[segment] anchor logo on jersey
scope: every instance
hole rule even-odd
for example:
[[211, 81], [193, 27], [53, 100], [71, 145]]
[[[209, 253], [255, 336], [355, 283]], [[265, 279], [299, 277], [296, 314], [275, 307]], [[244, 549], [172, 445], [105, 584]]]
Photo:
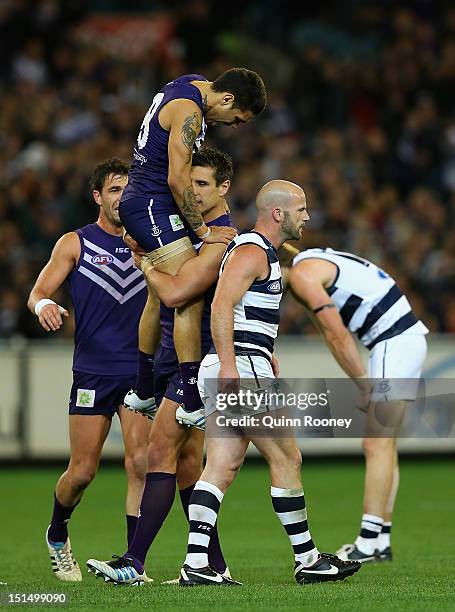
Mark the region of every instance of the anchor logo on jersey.
[[162, 231], [157, 225], [153, 225], [152, 227], [151, 234], [156, 237], [159, 236], [162, 232]]

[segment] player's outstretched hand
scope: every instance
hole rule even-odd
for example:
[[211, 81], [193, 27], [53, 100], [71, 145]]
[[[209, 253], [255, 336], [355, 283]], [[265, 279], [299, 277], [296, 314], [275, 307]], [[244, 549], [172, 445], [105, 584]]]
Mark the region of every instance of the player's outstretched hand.
[[229, 244], [235, 236], [236, 236], [237, 232], [235, 228], [224, 226], [211, 226], [211, 231], [209, 235], [204, 240], [205, 243], [220, 243]]
[[68, 318], [69, 314], [67, 310], [57, 304], [48, 304], [41, 309], [39, 317], [39, 321], [42, 327], [47, 331], [56, 331], [62, 326], [63, 322], [62, 316]]

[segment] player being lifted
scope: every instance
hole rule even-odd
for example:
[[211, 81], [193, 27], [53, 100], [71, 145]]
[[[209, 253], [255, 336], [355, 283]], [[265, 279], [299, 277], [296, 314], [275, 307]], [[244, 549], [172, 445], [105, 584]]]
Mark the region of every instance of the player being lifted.
[[[202, 321], [202, 355], [206, 354], [212, 343], [210, 331], [210, 308], [221, 261], [226, 246], [220, 244], [198, 244], [198, 256], [187, 261], [176, 276], [171, 276], [154, 270], [147, 261], [143, 262], [143, 269], [149, 282], [156, 287], [161, 301], [161, 341], [156, 353], [155, 384], [155, 396], [158, 402], [162, 399], [154, 420], [149, 444], [148, 469], [136, 532], [134, 538], [125, 554], [108, 562], [92, 559], [87, 562], [88, 568], [109, 581], [124, 584], [134, 584], [143, 581], [146, 555], [170, 510], [175, 496], [176, 476], [181, 500], [185, 513], [188, 518], [188, 503], [195, 484], [202, 472], [203, 432], [195, 428], [182, 427], [177, 424], [175, 415], [182, 398], [182, 384], [173, 342], [173, 308], [205, 293], [205, 303]], [[231, 159], [215, 148], [203, 146], [193, 156], [191, 177], [196, 198], [205, 222], [209, 227], [230, 225], [229, 211], [225, 199], [233, 172]], [[218, 536], [215, 528], [208, 552], [210, 564], [229, 581], [230, 575], [219, 544]], [[179, 463], [187, 467], [184, 474], [181, 470], [176, 474]]]
[[[185, 261], [197, 255], [188, 236], [188, 228], [194, 231], [200, 240], [206, 243], [228, 243], [235, 234], [235, 230], [227, 227], [208, 227], [204, 222], [196, 200], [190, 177], [193, 150], [200, 146], [205, 136], [206, 124], [222, 124], [237, 127], [261, 112], [265, 106], [265, 89], [261, 78], [255, 72], [242, 68], [232, 68], [212, 82], [197, 74], [184, 75], [165, 85], [155, 97], [152, 104], [144, 118], [134, 150], [134, 157], [129, 176], [129, 183], [122, 196], [119, 212], [126, 231], [148, 255], [148, 260], [158, 270], [175, 276]], [[201, 359], [200, 330], [203, 302], [202, 297], [175, 309], [174, 341], [183, 383], [183, 395], [186, 411], [191, 412], [200, 408], [201, 403], [195, 382]], [[159, 316], [158, 297], [149, 286], [149, 298], [141, 320], [139, 332], [138, 373], [134, 389], [125, 399], [125, 403], [134, 408], [154, 407], [153, 386], [154, 353], [159, 341]]]
[[[395, 438], [408, 403], [416, 398], [418, 384], [427, 350], [425, 335], [429, 331], [415, 316], [408, 301], [391, 277], [374, 264], [353, 254], [326, 249], [307, 249], [294, 258], [288, 279], [293, 293], [306, 307], [314, 324], [321, 333], [334, 356], [347, 375], [354, 379], [362, 392], [361, 400], [367, 410], [367, 437], [363, 441], [366, 463], [364, 508], [359, 535], [353, 544], [344, 545], [337, 553], [343, 559], [365, 562], [392, 559], [390, 540], [392, 514], [399, 481], [397, 450]], [[351, 334], [355, 334], [370, 353], [368, 364], [368, 376], [354, 340]], [[381, 386], [377, 383], [387, 378], [388, 391], [379, 393]], [[371, 386], [373, 391], [369, 405]]]

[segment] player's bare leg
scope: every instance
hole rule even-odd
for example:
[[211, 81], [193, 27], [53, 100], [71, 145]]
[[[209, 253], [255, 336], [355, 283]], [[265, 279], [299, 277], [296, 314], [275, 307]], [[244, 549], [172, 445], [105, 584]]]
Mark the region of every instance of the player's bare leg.
[[190, 438], [193, 430], [179, 426], [175, 419], [175, 410], [179, 407], [177, 403], [164, 397], [162, 401], [152, 426], [150, 442], [148, 449], [148, 472], [163, 472], [176, 474], [178, 459], [182, 448]]
[[394, 463], [392, 484], [386, 506], [384, 514], [384, 522], [391, 522], [397, 493], [399, 486], [399, 474], [398, 455], [397, 450], [395, 444], [394, 457]]
[[68, 467], [58, 481], [55, 492], [54, 507], [52, 519], [46, 535], [46, 540], [54, 574], [59, 579], [65, 581], [82, 581], [80, 569], [72, 554], [67, 524], [84, 491], [96, 475], [103, 445], [109, 431], [111, 421], [108, 417], [101, 415], [70, 415], [69, 420], [70, 445], [71, 455]]
[[[200, 334], [202, 313], [205, 299], [201, 297], [180, 308], [175, 310], [174, 327], [174, 341], [184, 387], [184, 400], [189, 411], [200, 409], [201, 404], [196, 384], [192, 384], [196, 381], [201, 358]], [[140, 340], [138, 373], [135, 392], [127, 395], [124, 402], [129, 406], [142, 411], [154, 408], [154, 403], [149, 399], [153, 394], [153, 370], [154, 364], [153, 355], [157, 347], [160, 337], [160, 322], [159, 301], [149, 282], [149, 298], [143, 313], [139, 335]], [[178, 254], [166, 259], [166, 250], [171, 248], [172, 244], [152, 252], [143, 258], [142, 268], [146, 279], [148, 267], [153, 266], [156, 270], [172, 275], [176, 275], [184, 263], [197, 255], [188, 239], [187, 248]], [[158, 255], [163, 250], [163, 256]]]
[[249, 443], [249, 439], [239, 436], [234, 436], [230, 437], [222, 438], [207, 437], [206, 444], [207, 460], [203, 471], [200, 477], [200, 481], [212, 484], [216, 487], [224, 494], [227, 490], [235, 478], [243, 463], [246, 451]]
[[111, 425], [111, 419], [102, 415], [76, 415], [69, 415], [69, 431], [71, 456], [67, 470], [61, 476], [57, 484], [55, 494], [61, 504], [68, 507], [76, 505], [80, 500], [84, 491], [95, 477], [98, 467], [102, 449]]
[[267, 461], [270, 472], [271, 486], [274, 487], [298, 490], [302, 488], [301, 477], [301, 466], [302, 460], [300, 451], [297, 446], [295, 438], [289, 438], [279, 437], [275, 438], [265, 437], [251, 439], [253, 443]]
[[[191, 412], [200, 409], [202, 405], [197, 388], [197, 379], [201, 358], [201, 322], [204, 305], [204, 297], [202, 296], [175, 310], [174, 321], [174, 342], [183, 383], [183, 397], [186, 411]], [[184, 251], [178, 255], [156, 266], [157, 270], [173, 275], [177, 274], [183, 264], [189, 259], [196, 256], [196, 251], [192, 248]]]
[[381, 532], [378, 537], [377, 542], [377, 549], [381, 560], [392, 560], [391, 536], [392, 524], [392, 516], [397, 493], [399, 486], [399, 477], [398, 454], [395, 446], [394, 457], [394, 463], [392, 484], [384, 513], [384, 521]]
[[140, 503], [142, 497], [145, 481], [145, 475], [147, 471], [147, 452], [151, 426], [151, 421], [141, 415], [132, 412], [124, 407], [120, 407], [119, 413], [125, 450], [125, 456], [124, 461], [127, 478], [126, 513], [128, 546], [132, 540], [136, 527]]
[[136, 380], [134, 389], [128, 392], [125, 398], [125, 404], [134, 409], [142, 411], [150, 416], [154, 414], [156, 407], [154, 396], [154, 354], [160, 340], [161, 333], [160, 320], [160, 302], [158, 297], [149, 283], [147, 283], [148, 289], [148, 297], [140, 319], [138, 331], [139, 342], [138, 349], [138, 359]]
[[339, 551], [341, 558], [354, 558], [362, 562], [376, 561], [380, 559], [391, 560], [390, 541], [390, 535], [381, 536], [383, 529], [385, 534], [390, 534], [391, 520], [391, 515], [398, 487], [398, 466], [396, 446], [396, 437], [404, 417], [407, 405], [406, 401], [374, 403], [370, 405], [367, 416], [366, 432], [367, 436], [363, 440], [363, 446], [366, 467], [365, 471], [363, 513], [360, 532], [354, 544], [344, 545]]

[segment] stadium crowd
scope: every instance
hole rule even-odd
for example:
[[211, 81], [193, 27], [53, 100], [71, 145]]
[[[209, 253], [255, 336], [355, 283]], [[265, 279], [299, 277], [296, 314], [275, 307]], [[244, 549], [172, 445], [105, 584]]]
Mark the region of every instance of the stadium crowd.
[[[300, 184], [306, 191], [311, 219], [303, 236], [301, 247], [325, 246], [352, 251], [384, 266], [408, 295], [416, 313], [432, 331], [455, 333], [455, 118], [452, 95], [455, 85], [455, 8], [448, 3], [408, 2], [349, 2], [337, 8], [337, 3], [321, 3], [324, 8], [292, 8], [291, 2], [251, 1], [240, 11], [235, 0], [229, 10], [212, 0], [194, 0], [184, 3], [156, 3], [156, 12], [140, 18], [153, 29], [166, 24], [166, 36], [138, 37], [134, 26], [124, 33], [124, 48], [110, 44], [113, 38], [101, 30], [97, 36], [86, 1], [6, 0], [0, 4], [0, 329], [0, 338], [44, 335], [24, 305], [31, 287], [59, 234], [95, 220], [96, 210], [87, 184], [90, 171], [101, 160], [115, 155], [129, 162], [140, 123], [153, 96], [162, 84], [183, 73], [199, 72], [211, 79], [230, 66], [247, 66], [262, 74], [268, 89], [268, 110], [258, 119], [237, 132], [224, 127], [209, 130], [207, 140], [233, 156], [235, 173], [228, 199], [238, 228], [246, 230], [254, 217], [253, 195], [267, 179], [284, 178]], [[283, 334], [313, 333], [301, 307], [286, 295], [280, 329]], [[89, 6], [123, 8], [123, 2], [100, 2]], [[68, 304], [66, 296], [58, 296], [58, 301]], [[72, 336], [70, 324], [62, 333]]]

